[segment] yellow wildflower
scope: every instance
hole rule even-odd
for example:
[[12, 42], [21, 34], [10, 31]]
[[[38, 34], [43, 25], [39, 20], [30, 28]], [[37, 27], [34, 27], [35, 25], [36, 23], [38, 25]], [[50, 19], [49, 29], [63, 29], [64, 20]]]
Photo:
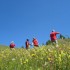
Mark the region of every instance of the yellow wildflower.
[[25, 64], [26, 64], [26, 61], [22, 62]]
[[24, 60], [27, 62], [28, 62], [28, 59]]
[[49, 56], [48, 60], [50, 61], [51, 59]]
[[31, 55], [32, 57], [36, 55], [34, 54]]

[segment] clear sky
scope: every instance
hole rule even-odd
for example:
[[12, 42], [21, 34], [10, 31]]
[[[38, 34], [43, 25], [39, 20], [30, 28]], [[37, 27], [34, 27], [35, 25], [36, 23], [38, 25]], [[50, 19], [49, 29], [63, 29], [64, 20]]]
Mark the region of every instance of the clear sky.
[[67, 36], [67, 35], [70, 36], [70, 29], [69, 31], [70, 27], [70, 0], [0, 0], [0, 44], [7, 45], [9, 45], [11, 41], [14, 41], [16, 45], [16, 46], [20, 46], [20, 48], [23, 44], [25, 47], [25, 42], [27, 38], [30, 39], [30, 44], [31, 42], [33, 37], [36, 37], [38, 39], [39, 43], [40, 44], [44, 43], [49, 39], [50, 39], [49, 35], [52, 29], [54, 29], [64, 35]]

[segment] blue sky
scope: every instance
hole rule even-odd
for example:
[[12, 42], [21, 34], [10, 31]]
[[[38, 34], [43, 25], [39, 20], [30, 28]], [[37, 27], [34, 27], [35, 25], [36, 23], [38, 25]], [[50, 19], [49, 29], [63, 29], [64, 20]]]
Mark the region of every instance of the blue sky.
[[52, 29], [54, 29], [64, 35], [67, 36], [67, 35], [70, 36], [70, 30], [69, 32], [70, 24], [70, 0], [0, 0], [0, 44], [7, 45], [9, 45], [11, 41], [14, 41], [16, 45], [16, 46], [20, 46], [20, 48], [23, 44], [25, 47], [25, 42], [28, 37], [30, 39], [30, 43], [32, 42], [32, 38], [35, 37], [38, 39], [39, 43], [40, 44], [44, 43], [49, 39], [50, 39], [49, 35]]

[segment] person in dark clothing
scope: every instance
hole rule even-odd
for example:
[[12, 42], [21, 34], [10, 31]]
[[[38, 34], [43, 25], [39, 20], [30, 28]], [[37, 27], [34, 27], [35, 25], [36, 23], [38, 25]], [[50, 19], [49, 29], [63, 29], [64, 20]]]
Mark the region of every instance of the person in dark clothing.
[[27, 39], [25, 43], [26, 47], [26, 49], [29, 49], [30, 47], [29, 39]]

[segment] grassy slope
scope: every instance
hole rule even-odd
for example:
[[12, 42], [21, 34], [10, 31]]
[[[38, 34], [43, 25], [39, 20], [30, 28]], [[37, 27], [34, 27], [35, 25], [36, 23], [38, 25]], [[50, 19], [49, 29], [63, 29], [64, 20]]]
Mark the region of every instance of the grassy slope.
[[11, 51], [10, 49], [6, 49], [4, 48], [9, 48], [10, 47], [0, 46], [0, 49], [4, 50], [3, 49], [5, 50], [4, 51], [0, 51], [1, 55], [0, 53], [0, 70], [69, 70], [70, 68], [70, 47], [69, 49], [70, 45], [70, 39], [66, 39], [62, 40], [60, 39], [58, 40], [59, 42], [59, 46], [57, 49], [55, 46], [48, 44], [50, 45], [40, 47], [38, 48], [34, 48], [27, 50], [23, 49], [19, 49], [15, 50], [17, 49]]
[[0, 45], [0, 50], [3, 50], [9, 48], [9, 47], [4, 45]]

